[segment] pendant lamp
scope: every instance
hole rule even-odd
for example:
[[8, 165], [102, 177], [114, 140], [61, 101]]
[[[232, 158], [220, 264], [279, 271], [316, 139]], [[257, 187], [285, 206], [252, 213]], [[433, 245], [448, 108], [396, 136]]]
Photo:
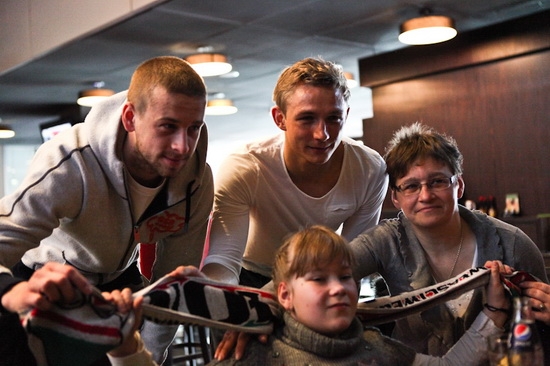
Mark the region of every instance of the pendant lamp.
[[94, 82], [94, 87], [92, 88], [80, 91], [78, 95], [77, 104], [87, 107], [91, 107], [100, 101], [106, 98], [115, 94], [114, 90], [103, 88], [106, 83], [102, 82]]
[[455, 37], [457, 33], [453, 19], [449, 17], [440, 15], [433, 15], [430, 9], [422, 9], [420, 17], [415, 18], [408, 20], [401, 24], [400, 29], [399, 41], [405, 44], [412, 45], [422, 45], [433, 44], [447, 41]]
[[11, 138], [15, 136], [15, 134], [14, 130], [10, 127], [8, 125], [0, 124], [0, 139], [4, 139]]
[[229, 99], [215, 99], [208, 101], [205, 112], [206, 115], [228, 115], [236, 113], [239, 110], [233, 104], [233, 102]]
[[186, 60], [190, 63], [193, 68], [199, 75], [203, 77], [216, 76], [222, 75], [228, 73], [232, 70], [232, 65], [228, 61], [226, 56], [221, 54], [215, 53], [199, 53], [187, 57]]

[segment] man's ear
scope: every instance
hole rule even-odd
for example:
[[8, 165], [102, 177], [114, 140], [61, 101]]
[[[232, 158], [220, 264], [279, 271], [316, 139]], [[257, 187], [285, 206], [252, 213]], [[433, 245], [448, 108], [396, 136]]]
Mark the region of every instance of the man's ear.
[[123, 107], [123, 109], [121, 117], [122, 123], [124, 127], [127, 132], [133, 132], [135, 129], [135, 125], [134, 121], [135, 115], [135, 109], [132, 103], [128, 102], [127, 101]]
[[391, 199], [392, 202], [394, 206], [395, 207], [399, 210], [401, 210], [401, 207], [399, 201], [397, 199], [396, 195], [396, 191], [394, 189], [390, 189]]
[[271, 111], [272, 117], [274, 121], [278, 128], [284, 131], [286, 131], [285, 117], [283, 113], [279, 107], [275, 106], [271, 108]]
[[289, 311], [293, 308], [293, 304], [292, 295], [290, 287], [286, 282], [280, 282], [277, 289], [278, 299], [278, 300], [281, 305], [285, 310]]

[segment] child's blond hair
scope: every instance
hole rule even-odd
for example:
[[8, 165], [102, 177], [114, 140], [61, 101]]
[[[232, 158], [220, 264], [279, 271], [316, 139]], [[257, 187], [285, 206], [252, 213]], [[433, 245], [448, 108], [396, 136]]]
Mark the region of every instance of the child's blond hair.
[[295, 276], [300, 277], [313, 270], [322, 268], [330, 263], [335, 259], [341, 258], [343, 262], [353, 266], [355, 260], [352, 252], [346, 240], [331, 229], [321, 225], [315, 225], [300, 231], [287, 238], [277, 252], [274, 263], [272, 276], [275, 288], [277, 288], [280, 282], [287, 281]]

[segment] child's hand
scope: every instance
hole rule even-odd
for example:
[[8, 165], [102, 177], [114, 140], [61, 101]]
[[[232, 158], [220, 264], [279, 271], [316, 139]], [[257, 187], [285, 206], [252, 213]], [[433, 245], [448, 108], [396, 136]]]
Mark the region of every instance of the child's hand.
[[169, 276], [177, 278], [184, 277], [198, 277], [209, 278], [197, 268], [193, 266], [179, 266], [167, 275]]
[[103, 297], [107, 300], [115, 303], [119, 312], [125, 314], [133, 310], [135, 318], [134, 325], [131, 332], [122, 344], [118, 347], [110, 351], [108, 355], [115, 357], [123, 357], [131, 355], [137, 352], [139, 345], [135, 333], [140, 325], [141, 323], [142, 310], [141, 306], [142, 302], [142, 297], [137, 297], [133, 300], [131, 289], [126, 288], [121, 291], [117, 290], [110, 292], [104, 292]]

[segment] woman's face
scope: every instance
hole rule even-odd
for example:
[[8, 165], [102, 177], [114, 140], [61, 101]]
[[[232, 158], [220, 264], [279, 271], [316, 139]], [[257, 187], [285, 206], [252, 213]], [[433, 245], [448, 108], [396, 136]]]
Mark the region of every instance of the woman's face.
[[303, 277], [295, 277], [287, 282], [281, 282], [278, 287], [279, 302], [295, 319], [314, 331], [330, 336], [338, 334], [347, 329], [350, 325], [355, 315], [358, 299], [358, 292], [356, 284], [352, 276], [352, 268], [340, 259], [334, 259], [329, 265], [307, 272]]
[[438, 181], [440, 179], [450, 179], [453, 175], [450, 168], [444, 163], [431, 158], [426, 158], [415, 161], [407, 173], [402, 177], [396, 180], [396, 186], [401, 187], [399, 186], [422, 183], [421, 189], [415, 194], [407, 195], [403, 192], [396, 190], [391, 190], [391, 195], [392, 201], [396, 208], [400, 209], [413, 225], [420, 227], [430, 228], [447, 223], [455, 212], [458, 212], [458, 199], [463, 196], [464, 188], [464, 182], [461, 176], [456, 177], [452, 179], [452, 183], [448, 188], [439, 190], [431, 189], [423, 183]]

